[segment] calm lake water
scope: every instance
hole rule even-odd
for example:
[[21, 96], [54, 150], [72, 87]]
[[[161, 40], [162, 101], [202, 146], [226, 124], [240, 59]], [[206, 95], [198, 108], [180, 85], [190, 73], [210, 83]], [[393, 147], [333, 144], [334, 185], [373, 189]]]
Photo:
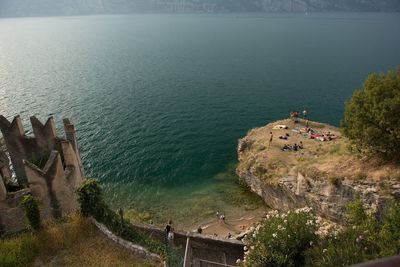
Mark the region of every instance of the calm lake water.
[[237, 140], [250, 129], [287, 116], [290, 110], [308, 109], [312, 119], [338, 125], [343, 113], [344, 102], [354, 90], [360, 88], [368, 73], [376, 71], [386, 71], [400, 65], [400, 14], [366, 13], [330, 13], [326, 14], [272, 14], [188, 15], [129, 15], [0, 19], [0, 113], [10, 118], [20, 113], [27, 125], [30, 116], [35, 115], [43, 120], [49, 116], [54, 116], [61, 130], [61, 117], [68, 117], [76, 124], [80, 146], [87, 175], [103, 180], [107, 198], [113, 206], [149, 213], [158, 221], [170, 217], [181, 223], [196, 223], [212, 216], [217, 209], [224, 210], [229, 214], [239, 214], [249, 206], [237, 183], [237, 178], [234, 174]]

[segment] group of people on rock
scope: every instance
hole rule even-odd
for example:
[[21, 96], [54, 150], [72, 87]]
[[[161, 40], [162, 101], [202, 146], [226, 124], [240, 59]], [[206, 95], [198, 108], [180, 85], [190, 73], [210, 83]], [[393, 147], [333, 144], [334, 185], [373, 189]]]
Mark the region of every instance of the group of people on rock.
[[299, 144], [295, 143], [293, 146], [286, 144], [284, 144], [283, 148], [282, 146], [282, 151], [298, 151], [299, 149], [303, 149], [304, 147], [303, 143], [301, 140]]

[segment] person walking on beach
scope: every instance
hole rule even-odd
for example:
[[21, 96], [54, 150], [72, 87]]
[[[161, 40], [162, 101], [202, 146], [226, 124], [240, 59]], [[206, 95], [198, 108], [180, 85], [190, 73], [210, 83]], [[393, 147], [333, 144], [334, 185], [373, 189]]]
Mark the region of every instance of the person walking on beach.
[[270, 137], [268, 147], [270, 147], [272, 143], [273, 139], [273, 134], [274, 133], [270, 132]]
[[221, 212], [219, 216], [219, 222], [220, 224], [224, 224], [225, 222], [225, 215]]

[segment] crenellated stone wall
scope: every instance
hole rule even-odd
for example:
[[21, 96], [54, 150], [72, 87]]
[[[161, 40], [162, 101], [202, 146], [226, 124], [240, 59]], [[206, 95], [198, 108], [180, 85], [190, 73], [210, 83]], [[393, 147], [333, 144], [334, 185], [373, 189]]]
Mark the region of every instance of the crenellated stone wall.
[[64, 119], [65, 137], [57, 137], [54, 119], [50, 117], [44, 125], [35, 117], [30, 118], [33, 132], [33, 136], [26, 136], [20, 116], [15, 117], [11, 123], [4, 116], [0, 116], [0, 129], [2, 133], [7, 151], [11, 160], [12, 168], [16, 175], [16, 179], [24, 194], [17, 192], [7, 192], [8, 182], [12, 174], [8, 158], [4, 151], [0, 151], [0, 232], [9, 232], [21, 230], [25, 227], [25, 223], [13, 224], [14, 219], [24, 222], [23, 210], [20, 204], [23, 195], [30, 194], [39, 201], [41, 216], [44, 220], [58, 219], [72, 212], [78, 208], [78, 204], [74, 194], [75, 189], [80, 185], [84, 178], [84, 172], [77, 142], [75, 128], [68, 119]]

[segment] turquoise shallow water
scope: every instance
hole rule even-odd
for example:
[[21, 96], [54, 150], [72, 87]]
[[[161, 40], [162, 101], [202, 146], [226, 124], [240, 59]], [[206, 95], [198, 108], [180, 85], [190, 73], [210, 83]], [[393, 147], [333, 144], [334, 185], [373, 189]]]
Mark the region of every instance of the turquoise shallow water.
[[344, 102], [362, 83], [368, 73], [375, 71], [385, 71], [400, 64], [400, 14], [355, 13], [328, 14], [298, 14], [160, 15], [133, 15], [0, 19], [0, 113], [10, 118], [17, 114], [23, 115], [26, 124], [30, 115], [36, 115], [43, 120], [50, 115], [55, 116], [60, 127], [62, 116], [69, 117], [76, 125], [87, 176], [100, 178], [104, 183], [108, 200], [116, 207], [145, 211], [161, 220], [171, 217], [196, 223], [220, 208], [233, 213], [240, 213], [243, 208], [236, 208], [243, 200], [233, 197], [240, 192], [233, 174], [237, 142], [249, 129], [286, 116], [290, 110], [308, 108], [312, 119], [338, 125], [343, 113]]

